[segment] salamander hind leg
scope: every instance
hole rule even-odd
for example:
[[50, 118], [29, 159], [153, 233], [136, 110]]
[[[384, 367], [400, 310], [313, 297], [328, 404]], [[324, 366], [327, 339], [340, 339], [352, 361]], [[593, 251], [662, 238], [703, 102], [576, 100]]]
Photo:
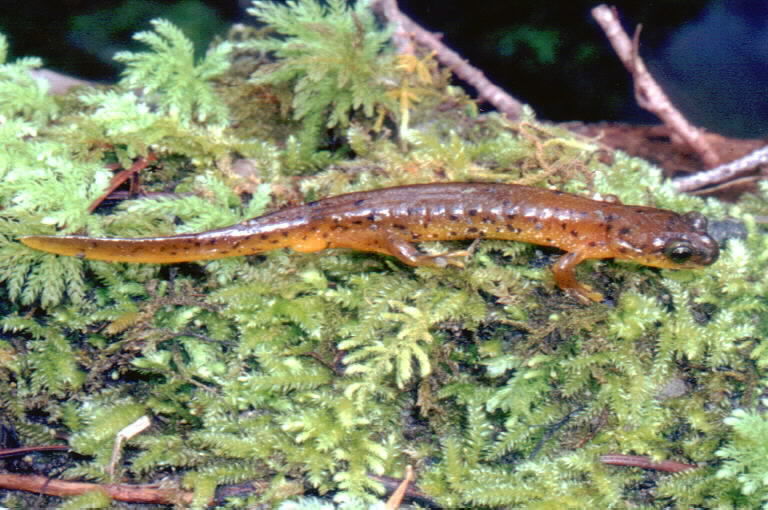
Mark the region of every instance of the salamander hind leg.
[[579, 264], [584, 258], [582, 254], [578, 252], [569, 252], [562, 256], [551, 268], [557, 285], [563, 290], [577, 298], [582, 302], [587, 304], [591, 302], [600, 302], [605, 298], [602, 294], [594, 290], [589, 286], [578, 281], [574, 272], [575, 266]]
[[436, 254], [426, 254], [421, 252], [411, 243], [397, 236], [390, 236], [386, 238], [386, 253], [394, 256], [407, 265], [416, 266], [445, 267], [450, 265], [463, 268], [466, 257], [471, 255], [471, 250], [461, 250]]

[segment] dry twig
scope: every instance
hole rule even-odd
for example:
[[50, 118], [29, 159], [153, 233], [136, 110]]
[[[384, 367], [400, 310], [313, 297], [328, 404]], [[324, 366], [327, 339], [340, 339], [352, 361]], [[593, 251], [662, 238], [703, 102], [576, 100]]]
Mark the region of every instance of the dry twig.
[[170, 488], [161, 488], [157, 486], [150, 486], [119, 484], [102, 484], [66, 481], [35, 475], [0, 474], [0, 489], [19, 490], [61, 497], [74, 496], [96, 490], [106, 492], [112, 500], [138, 503], [159, 504], [171, 505], [176, 504], [188, 506], [193, 501], [193, 492]]
[[600, 457], [600, 461], [604, 464], [631, 467], [637, 467], [645, 469], [675, 473], [681, 472], [697, 468], [699, 466], [668, 460], [658, 462], [652, 461], [649, 457], [645, 456], [617, 454], [608, 454]]
[[373, 8], [394, 25], [395, 29], [393, 38], [401, 53], [413, 53], [411, 39], [435, 52], [437, 60], [452, 70], [457, 76], [477, 89], [479, 98], [487, 101], [511, 120], [515, 120], [519, 118], [522, 112], [522, 104], [486, 78], [483, 72], [471, 65], [458, 54], [443, 44], [439, 37], [426, 30], [400, 11], [395, 0], [375, 0]]
[[69, 451], [71, 447], [64, 445], [45, 445], [43, 446], [33, 446], [13, 448], [0, 449], [0, 458], [25, 455], [32, 453], [51, 451]]
[[621, 25], [615, 8], [602, 4], [592, 9], [592, 16], [602, 28], [618, 56], [634, 79], [636, 100], [641, 107], [657, 115], [671, 131], [690, 146], [699, 156], [707, 167], [716, 166], [720, 162], [719, 158], [708, 142], [701, 135], [701, 131], [690, 124], [680, 112], [676, 109], [662, 89], [648, 71], [643, 61], [638, 54], [638, 40], [639, 28], [635, 35], [635, 39], [631, 40]]
[[389, 498], [385, 506], [385, 510], [397, 510], [402, 503], [402, 501], [406, 494], [409, 484], [413, 481], [414, 475], [412, 466], [408, 465], [406, 468], [406, 476], [398, 487]]
[[115, 478], [115, 470], [122, 454], [122, 447], [125, 441], [129, 440], [147, 429], [151, 424], [149, 417], [144, 415], [119, 431], [116, 437], [110, 462], [107, 468], [107, 472], [111, 480]]
[[697, 190], [707, 186], [718, 184], [750, 171], [761, 165], [768, 164], [768, 145], [752, 152], [741, 158], [705, 171], [696, 173], [692, 175], [674, 179], [673, 183], [678, 191], [688, 191]]
[[[138, 190], [138, 174], [151, 164], [157, 161], [157, 156], [151, 152], [148, 156], [138, 158], [130, 168], [119, 172], [112, 178], [106, 191], [100, 196], [92, 202], [88, 208], [88, 212], [91, 213], [95, 211], [103, 201], [110, 197], [111, 194], [126, 181], [131, 180], [131, 192], [135, 194]], [[116, 169], [120, 166], [111, 165], [107, 165]]]

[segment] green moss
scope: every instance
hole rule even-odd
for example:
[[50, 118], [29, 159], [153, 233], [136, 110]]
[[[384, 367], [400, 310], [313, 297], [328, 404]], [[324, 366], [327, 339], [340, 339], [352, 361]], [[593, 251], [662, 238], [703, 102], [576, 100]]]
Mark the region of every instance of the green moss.
[[[143, 413], [152, 417], [153, 427], [129, 441], [118, 471], [125, 481], [153, 482], [175, 469], [201, 508], [219, 485], [259, 479], [265, 491], [230, 501], [232, 509], [261, 503], [290, 508], [375, 505], [383, 498], [381, 485], [368, 475], [401, 476], [409, 463], [419, 472], [418, 486], [443, 506], [527, 507], [742, 507], [763, 503], [765, 469], [756, 453], [765, 441], [759, 401], [764, 385], [768, 240], [749, 215], [765, 211], [758, 199], [733, 206], [677, 194], [648, 163], [617, 153], [610, 164], [598, 162], [594, 143], [537, 122], [529, 109], [524, 120], [513, 124], [494, 114], [479, 115], [429, 56], [397, 64], [384, 31], [362, 2], [352, 9], [337, 1], [323, 7], [305, 0], [283, 6], [262, 4], [254, 8], [268, 30], [240, 32], [196, 63], [185, 37], [166, 21], [140, 36], [148, 51], [123, 55], [125, 77], [113, 87], [77, 90], [62, 98], [49, 97], [25, 72], [40, 63], [29, 58], [0, 66], [0, 96], [20, 99], [0, 104], [0, 279], [6, 284], [1, 293], [0, 400], [6, 422], [28, 443], [43, 443], [61, 432], [83, 457], [71, 461], [66, 475], [104, 481], [116, 432]], [[703, 270], [672, 272], [607, 261], [584, 263], [579, 276], [610, 294], [616, 303], [581, 306], [556, 289], [541, 249], [523, 243], [482, 241], [465, 269], [406, 268], [386, 256], [340, 251], [306, 254], [277, 251], [254, 257], [164, 267], [83, 261], [35, 252], [16, 242], [24, 234], [73, 232], [128, 237], [193, 232], [231, 224], [279, 206], [349, 191], [433, 180], [545, 181], [567, 191], [613, 193], [626, 202], [735, 217], [747, 225], [747, 238], [730, 240], [718, 263]], [[160, 163], [142, 173], [143, 189], [176, 194], [132, 199], [89, 215], [86, 206], [103, 193], [113, 173], [104, 164], [118, 162], [124, 167], [152, 150]], [[604, 453], [626, 453], [698, 463], [703, 467], [677, 476], [602, 465], [598, 459]], [[307, 486], [326, 499], [297, 498]], [[418, 101], [394, 100], [416, 89]], [[423, 245], [438, 252], [459, 245]]]

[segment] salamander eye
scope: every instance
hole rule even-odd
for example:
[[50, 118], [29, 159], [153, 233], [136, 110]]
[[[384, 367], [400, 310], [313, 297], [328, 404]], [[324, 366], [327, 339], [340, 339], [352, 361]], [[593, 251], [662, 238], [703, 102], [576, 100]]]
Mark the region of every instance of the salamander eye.
[[694, 252], [693, 248], [690, 242], [683, 240], [677, 240], [669, 243], [665, 246], [664, 251], [665, 256], [675, 263], [683, 263], [690, 259]]

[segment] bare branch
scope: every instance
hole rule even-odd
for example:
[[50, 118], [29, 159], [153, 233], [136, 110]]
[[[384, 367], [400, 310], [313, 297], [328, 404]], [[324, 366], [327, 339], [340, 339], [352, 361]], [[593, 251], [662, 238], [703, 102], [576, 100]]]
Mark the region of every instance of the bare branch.
[[637, 31], [634, 42], [631, 40], [621, 25], [615, 8], [602, 4], [592, 9], [592, 16], [602, 28], [616, 53], [634, 79], [636, 100], [640, 106], [658, 116], [670, 129], [674, 133], [689, 145], [699, 156], [706, 166], [716, 166], [720, 161], [718, 155], [704, 138], [700, 130], [691, 125], [680, 112], [676, 109], [662, 89], [648, 71], [642, 59], [638, 56]]
[[673, 183], [678, 191], [687, 191], [696, 190], [708, 186], [721, 183], [737, 176], [750, 171], [761, 165], [768, 164], [768, 145], [752, 152], [741, 158], [705, 171], [696, 173], [692, 175], [674, 179]]
[[149, 486], [118, 484], [103, 484], [67, 481], [35, 475], [0, 474], [0, 489], [17, 490], [62, 497], [79, 495], [96, 490], [106, 492], [113, 500], [138, 503], [173, 504], [189, 505], [193, 499], [193, 492], [179, 489], [167, 488], [161, 488], [157, 486]]
[[401, 52], [408, 53], [412, 51], [402, 39], [407, 34], [415, 41], [435, 52], [437, 60], [452, 70], [457, 76], [477, 89], [479, 97], [489, 102], [509, 119], [514, 120], [518, 119], [522, 112], [523, 104], [508, 94], [485, 77], [483, 72], [471, 65], [458, 54], [443, 44], [439, 37], [426, 30], [400, 11], [395, 0], [376, 0], [373, 5], [374, 10], [378, 12], [395, 26], [394, 40]]
[[638, 467], [646, 469], [676, 473], [697, 468], [695, 464], [689, 464], [668, 460], [657, 462], [653, 461], [647, 456], [617, 454], [608, 454], [600, 456], [600, 461], [604, 464], [631, 467]]

